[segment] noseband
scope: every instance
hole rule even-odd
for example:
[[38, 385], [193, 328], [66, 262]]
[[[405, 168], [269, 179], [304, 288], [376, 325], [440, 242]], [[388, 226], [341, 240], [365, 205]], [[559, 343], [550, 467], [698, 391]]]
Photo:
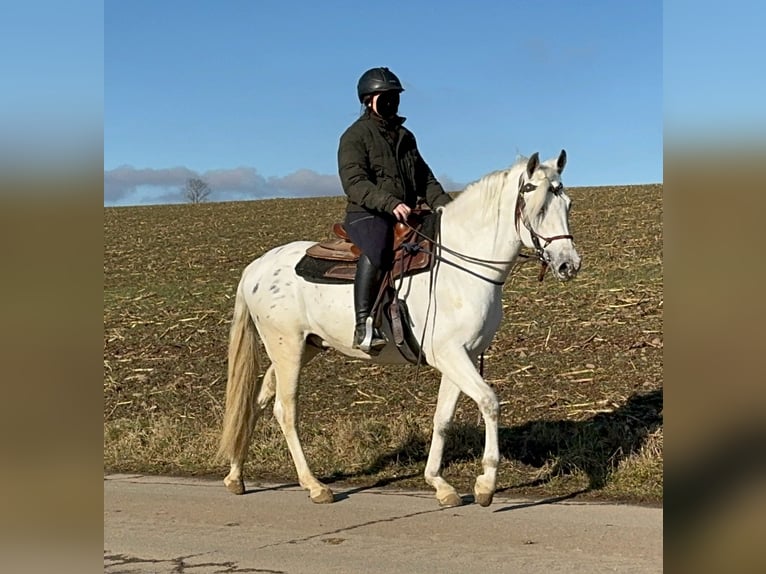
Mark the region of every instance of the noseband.
[[[548, 247], [553, 241], [561, 239], [568, 239], [573, 240], [572, 234], [564, 234], [547, 237], [538, 234], [532, 227], [525, 212], [526, 201], [524, 195], [533, 191], [538, 187], [530, 183], [526, 183], [522, 188], [521, 183], [523, 177], [523, 173], [519, 180], [519, 188], [515, 209], [515, 223], [517, 231], [520, 231], [519, 222], [521, 221], [530, 234], [537, 258], [541, 263], [541, 268], [537, 280], [542, 281], [549, 265], [549, 261], [546, 258], [544, 249]], [[550, 191], [555, 195], [559, 195], [564, 187], [560, 184], [556, 187], [551, 186]], [[542, 240], [545, 244], [540, 244]]]

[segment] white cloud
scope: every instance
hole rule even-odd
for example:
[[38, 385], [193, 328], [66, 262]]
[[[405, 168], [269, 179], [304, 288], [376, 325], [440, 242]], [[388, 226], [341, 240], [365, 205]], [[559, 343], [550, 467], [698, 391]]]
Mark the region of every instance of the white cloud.
[[190, 177], [199, 177], [208, 183], [211, 189], [210, 201], [229, 201], [262, 199], [278, 197], [305, 197], [335, 195], [343, 193], [338, 175], [323, 175], [307, 169], [302, 169], [283, 177], [264, 177], [253, 167], [211, 170], [199, 173], [184, 167], [161, 169], [138, 169], [128, 165], [104, 171], [104, 206], [179, 203], [185, 203], [182, 188]]
[[445, 191], [450, 192], [457, 191], [461, 191], [465, 188], [466, 184], [464, 183], [457, 182], [448, 176], [444, 174], [435, 177], [440, 183]]
[[[252, 167], [242, 167], [211, 170], [200, 173], [182, 166], [163, 169], [138, 169], [127, 164], [114, 169], [104, 171], [104, 206], [186, 203], [182, 190], [188, 178], [198, 177], [206, 181], [212, 190], [209, 201], [237, 201], [263, 199], [279, 197], [309, 197], [339, 195], [343, 193], [338, 176], [320, 174], [308, 169], [302, 169], [282, 177], [271, 176], [265, 177]], [[446, 192], [462, 190], [466, 185], [456, 182], [444, 174], [438, 177]]]
[[[104, 205], [133, 205], [143, 203], [154, 203], [175, 202], [171, 200], [177, 192], [179, 201], [183, 198], [180, 189], [188, 178], [197, 176], [197, 174], [188, 168], [180, 167], [159, 170], [155, 169], [137, 169], [128, 165], [124, 165], [104, 172]], [[157, 201], [152, 201], [154, 194], [140, 188], [151, 188], [160, 192], [156, 196]]]
[[[343, 192], [338, 175], [321, 175], [307, 169], [301, 169], [282, 178], [270, 177], [266, 184], [282, 191], [286, 194], [295, 197], [336, 195]], [[306, 192], [310, 189], [310, 193]]]

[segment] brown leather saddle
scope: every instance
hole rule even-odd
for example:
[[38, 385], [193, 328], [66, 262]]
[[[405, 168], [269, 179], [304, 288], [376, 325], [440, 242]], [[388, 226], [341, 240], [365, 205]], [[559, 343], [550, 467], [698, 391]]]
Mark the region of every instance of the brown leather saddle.
[[[408, 226], [398, 221], [394, 228], [394, 261], [391, 278], [396, 279], [409, 274], [428, 269], [430, 265], [432, 241], [422, 236], [433, 237], [433, 232], [423, 233], [424, 224], [428, 217], [436, 217], [429, 209], [417, 209], [412, 211]], [[351, 242], [342, 223], [333, 224], [333, 238], [320, 242], [308, 248], [306, 252], [306, 257], [323, 263], [315, 265], [315, 269], [321, 270], [320, 274], [314, 273], [314, 279], [325, 282], [354, 282], [356, 264], [362, 251]]]
[[[439, 215], [426, 208], [417, 208], [412, 211], [408, 225], [397, 223], [394, 229], [394, 266], [384, 277], [373, 311], [376, 322], [386, 333], [386, 338], [394, 343], [404, 358], [412, 364], [419, 364], [425, 361], [420, 351], [420, 347], [410, 327], [409, 313], [405, 301], [399, 299], [393, 281], [404, 276], [426, 271], [431, 267], [432, 239], [438, 235]], [[296, 273], [310, 282], [336, 284], [354, 282], [357, 262], [362, 251], [351, 242], [342, 224], [336, 222], [332, 228], [334, 237], [310, 246], [295, 268]]]

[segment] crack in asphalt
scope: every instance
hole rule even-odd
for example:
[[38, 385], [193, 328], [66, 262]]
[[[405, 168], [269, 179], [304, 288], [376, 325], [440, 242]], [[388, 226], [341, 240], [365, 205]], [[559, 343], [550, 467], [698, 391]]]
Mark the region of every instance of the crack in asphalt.
[[452, 508], [436, 508], [436, 509], [421, 511], [408, 514], [364, 522], [347, 526], [333, 530], [323, 532], [299, 538], [292, 539], [284, 541], [267, 544], [262, 546], [256, 547], [257, 550], [280, 546], [286, 544], [296, 544], [309, 541], [318, 538], [347, 532], [368, 526], [389, 522], [395, 522], [401, 520], [423, 515], [449, 510]]
[[[237, 573], [287, 574], [285, 571], [268, 569], [240, 567], [237, 562], [230, 561], [195, 563], [191, 564], [185, 561], [203, 554], [197, 554], [167, 559], [157, 559], [143, 558], [121, 554], [109, 554], [105, 550], [104, 555], [104, 572], [110, 574], [133, 574], [137, 571], [130, 568], [126, 569], [120, 569], [125, 566], [144, 564], [166, 564], [173, 569], [167, 571], [173, 574], [187, 574], [195, 568], [221, 567], [213, 572], [217, 573]], [[111, 564], [105, 564], [108, 560]]]

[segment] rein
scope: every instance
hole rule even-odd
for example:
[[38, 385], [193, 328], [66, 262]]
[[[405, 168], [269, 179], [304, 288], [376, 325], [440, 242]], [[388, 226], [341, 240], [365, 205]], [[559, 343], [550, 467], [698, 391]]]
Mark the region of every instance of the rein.
[[[459, 258], [469, 262], [487, 266], [496, 265], [505, 265], [513, 263], [513, 261], [495, 260], [482, 259], [460, 253], [456, 251], [446, 247], [435, 239], [424, 234], [406, 222], [403, 224], [418, 236], [429, 241], [440, 250], [443, 250]], [[418, 243], [410, 242], [412, 243], [402, 243], [401, 248], [411, 254], [419, 252], [427, 253], [435, 260], [451, 265], [487, 282], [500, 286], [504, 285], [504, 281], [498, 281], [489, 278], [446, 259], [441, 256], [435, 251], [423, 249]]]
[[[504, 282], [499, 282], [483, 276], [471, 270], [460, 266], [450, 261], [446, 260], [435, 252], [424, 249], [417, 243], [402, 243], [400, 247], [410, 254], [421, 252], [427, 253], [432, 257], [429, 272], [429, 294], [433, 292], [436, 269], [435, 261], [437, 260], [454, 266], [476, 277], [499, 286], [503, 286]], [[439, 242], [416, 229], [408, 223], [403, 224], [418, 236], [431, 242], [437, 247], [465, 260], [480, 264], [508, 264], [514, 261], [496, 261], [477, 258], [459, 253], [444, 246]], [[415, 376], [415, 383], [418, 382], [421, 363], [423, 356], [423, 347], [425, 336], [425, 326], [419, 344]], [[483, 379], [484, 373], [484, 353], [482, 352], [479, 358], [480, 363], [479, 374]], [[432, 297], [429, 295], [428, 306], [426, 310], [426, 323], [430, 314]], [[395, 292], [394, 297], [396, 299], [398, 292], [395, 282], [391, 279], [392, 286]], [[437, 221], [436, 234], [438, 236], [440, 224], [440, 214]], [[530, 256], [519, 254], [524, 257]]]
[[[545, 256], [544, 249], [554, 241], [562, 239], [573, 239], [572, 234], [562, 234], [549, 237], [543, 236], [534, 231], [524, 211], [526, 203], [523, 195], [528, 192], [532, 191], [537, 188], [528, 184], [518, 192], [515, 210], [515, 224], [518, 232], [520, 220], [529, 232], [535, 251], [535, 255], [541, 266], [537, 281], [542, 282], [547, 271], [549, 264]], [[511, 265], [515, 260], [494, 260], [478, 258], [458, 252], [446, 247], [435, 239], [424, 234], [406, 222], [403, 224], [418, 236], [431, 242], [440, 250], [444, 250], [454, 256], [471, 263], [487, 266], [498, 265]], [[449, 264], [478, 278], [498, 286], [504, 285], [504, 281], [496, 281], [441, 257], [438, 253], [421, 248], [417, 243], [404, 243], [400, 246], [411, 255], [417, 252], [423, 252], [442, 262]], [[516, 257], [529, 258], [533, 257], [520, 252]], [[542, 240], [545, 245], [540, 245]], [[558, 189], [552, 192], [557, 193]]]

